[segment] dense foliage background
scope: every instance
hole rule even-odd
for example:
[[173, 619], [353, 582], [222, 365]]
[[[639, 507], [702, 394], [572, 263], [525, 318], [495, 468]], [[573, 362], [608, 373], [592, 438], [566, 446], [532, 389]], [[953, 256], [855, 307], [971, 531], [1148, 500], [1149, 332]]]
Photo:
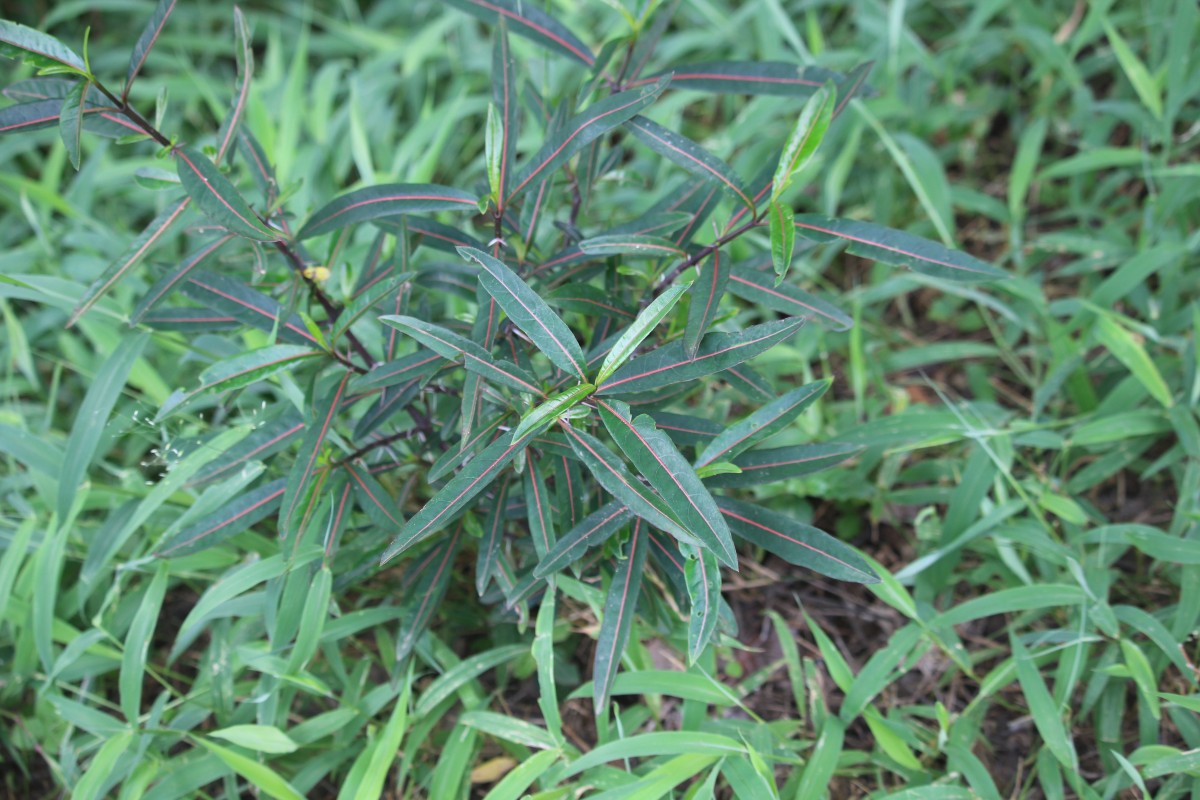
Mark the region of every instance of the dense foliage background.
[[[235, 797], [247, 786], [265, 796], [522, 797], [668, 797], [1186, 797], [1198, 792], [1200, 615], [1200, 355], [1196, 349], [1200, 84], [1196, 3], [830, 2], [687, 0], [677, 5], [653, 63], [774, 59], [846, 72], [869, 60], [871, 95], [847, 104], [790, 197], [797, 210], [872, 221], [961, 248], [1009, 274], [1002, 282], [965, 285], [864, 260], [838, 247], [799, 244], [790, 282], [829, 300], [854, 320], [850, 330], [813, 324], [753, 363], [777, 387], [832, 379], [832, 385], [772, 445], [830, 444], [857, 453], [841, 467], [756, 488], [756, 500], [835, 534], [878, 564], [879, 584], [838, 583], [751, 547], [724, 581], [729, 613], [717, 645], [689, 664], [687, 630], [664, 592], [646, 593], [612, 692], [620, 714], [595, 714], [590, 679], [610, 575], [562, 576], [558, 601], [524, 619], [476, 592], [471, 553], [459, 559], [411, 660], [397, 665], [397, 639], [425, 596], [413, 561], [289, 583], [270, 519], [195, 557], [129, 559], [222, 505], [199, 476], [223, 424], [279, 425], [268, 400], [307, 392], [288, 379], [156, 423], [159, 408], [215, 360], [268, 342], [267, 333], [133, 333], [125, 322], [147, 290], [188, 248], [158, 252], [68, 329], [64, 325], [87, 288], [166, 206], [172, 168], [148, 147], [84, 135], [78, 173], [57, 131], [0, 138], [0, 307], [4, 320], [0, 472], [0, 788], [12, 796]], [[493, 93], [491, 28], [443, 3], [345, 3], [244, 5], [257, 65], [243, 120], [273, 162], [277, 191], [299, 222], [347, 188], [391, 181], [486, 187], [485, 120]], [[226, 113], [239, 66], [232, 5], [180, 2], [130, 98], [184, 140], [210, 141]], [[796, 99], [673, 92], [657, 103], [655, 114], [750, 177], [773, 165], [803, 103]], [[91, 69], [117, 80], [153, 2], [0, 3], [0, 13], [76, 44], [89, 24]], [[608, 210], [643, 212], [678, 173], [641, 151], [602, 173]], [[536, 2], [594, 48], [627, 32], [642, 3]], [[366, 231], [332, 252], [326, 291], [346, 300], [373, 243]], [[513, 38], [525, 77], [547, 97], [568, 88], [543, 47]], [[272, 652], [263, 631], [278, 635], [277, 609], [300, 609], [287, 652]], [[274, 279], [246, 247], [223, 256], [222, 269]], [[731, 247], [739, 259], [769, 247], [764, 229]], [[105, 419], [86, 416], [105, 379], [114, 400]], [[33, 72], [2, 60], [5, 86]], [[95, 463], [71, 461], [85, 439]], [[537, 149], [539, 132], [527, 129], [522, 152]], [[759, 405], [720, 407], [731, 418]], [[566, 193], [552, 219], [567, 220]]]

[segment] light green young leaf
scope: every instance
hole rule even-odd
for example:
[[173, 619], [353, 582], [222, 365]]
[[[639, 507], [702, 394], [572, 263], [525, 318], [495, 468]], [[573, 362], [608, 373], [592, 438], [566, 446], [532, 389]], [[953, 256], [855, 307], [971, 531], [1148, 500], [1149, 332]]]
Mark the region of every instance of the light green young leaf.
[[788, 187], [793, 176], [806, 165], [819, 146], [831, 122], [836, 102], [837, 92], [831, 80], [810, 97], [802, 108], [796, 124], [781, 154], [773, 179], [771, 201], [773, 205]]
[[228, 727], [214, 731], [207, 735], [259, 752], [279, 754], [294, 752], [298, 747], [297, 743], [275, 726], [255, 724], [243, 724]]
[[676, 284], [671, 286], [647, 306], [621, 335], [611, 349], [603, 362], [595, 380], [596, 385], [602, 384], [625, 363], [637, 348], [670, 311], [677, 301], [690, 286], [691, 282], [684, 284]]
[[790, 268], [795, 246], [795, 235], [794, 212], [790, 205], [772, 199], [768, 213], [769, 214], [771, 251], [777, 286], [785, 279]]

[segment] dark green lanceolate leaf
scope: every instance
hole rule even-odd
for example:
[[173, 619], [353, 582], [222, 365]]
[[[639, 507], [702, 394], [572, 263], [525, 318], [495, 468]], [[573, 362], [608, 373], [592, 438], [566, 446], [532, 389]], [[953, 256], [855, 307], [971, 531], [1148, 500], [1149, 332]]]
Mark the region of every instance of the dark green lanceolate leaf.
[[635, 520], [628, 546], [628, 556], [615, 565], [614, 575], [606, 597], [593, 666], [593, 694], [594, 708], [597, 714], [604, 713], [632, 626], [648, 553], [649, 535], [642, 520]]
[[501, 546], [503, 541], [509, 486], [509, 482], [501, 482], [498, 487], [488, 510], [485, 522], [483, 536], [478, 546], [475, 577], [477, 593], [483, 595], [491, 579], [500, 568], [499, 561]]
[[286, 479], [281, 478], [256, 489], [223, 506], [219, 511], [184, 529], [158, 548], [155, 555], [161, 558], [173, 558], [192, 554], [217, 545], [246, 530], [253, 525], [274, 515], [278, 508], [286, 489]]
[[677, 444], [686, 445], [706, 444], [725, 430], [724, 426], [706, 419], [668, 412], [652, 411], [651, 415], [654, 419], [657, 427], [667, 433]]
[[321, 351], [298, 345], [281, 344], [258, 349], [216, 363], [205, 370], [200, 377], [201, 386], [193, 392], [192, 396], [213, 392], [227, 391], [243, 387], [295, 366], [309, 359], [326, 355]]
[[684, 251], [668, 239], [659, 236], [623, 234], [607, 234], [582, 240], [578, 246], [583, 253], [590, 256], [623, 255], [627, 257], [652, 258], [672, 258], [684, 255]]
[[613, 500], [585, 518], [564, 534], [544, 556], [535, 568], [533, 574], [536, 579], [543, 579], [557, 572], [577, 560], [588, 550], [601, 545], [633, 517], [633, 513], [619, 500]]
[[302, 433], [305, 427], [303, 420], [296, 413], [292, 412], [259, 427], [239, 442], [199, 470], [187, 485], [198, 486], [231, 476], [236, 470], [240, 470], [251, 461], [264, 459], [287, 446]]
[[536, 458], [529, 454], [525, 460], [524, 482], [526, 513], [529, 524], [530, 533], [538, 557], [543, 559], [556, 542], [554, 516], [550, 496]]
[[545, 396], [535, 379], [529, 373], [512, 363], [494, 358], [480, 345], [445, 328], [404, 315], [387, 315], [379, 318], [382, 322], [406, 333], [444, 358], [451, 359], [463, 358], [465, 367], [473, 373], [521, 392]]
[[286, 539], [299, 529], [297, 514], [303, 507], [303, 502], [317, 468], [323, 444], [331, 429], [345, 393], [346, 386], [352, 374], [347, 371], [330, 391], [321, 396], [315, 406], [316, 417], [309, 427], [301, 443], [297, 457], [289, 474], [280, 515], [280, 537]]
[[69, 160], [74, 168], [78, 171], [80, 163], [80, 150], [86, 98], [92, 82], [84, 80], [79, 82], [62, 102], [59, 118], [60, 136], [66, 148]]
[[400, 630], [396, 634], [396, 662], [403, 662], [409, 655], [440, 605], [454, 571], [454, 560], [463, 539], [461, 527], [447, 540], [438, 543], [410, 569], [404, 572], [403, 587], [410, 587], [404, 607], [404, 615], [400, 622]]
[[313, 335], [296, 315], [285, 316], [285, 310], [276, 300], [253, 290], [244, 284], [222, 275], [210, 273], [203, 270], [194, 270], [182, 285], [181, 290], [185, 295], [216, 311], [226, 313], [247, 324], [260, 330], [270, 331], [277, 330], [279, 338], [295, 343], [305, 343], [315, 347], [318, 343]]
[[403, 284], [414, 276], [414, 272], [401, 272], [379, 280], [360, 293], [338, 314], [334, 329], [330, 336], [330, 341], [335, 342], [349, 330], [351, 326], [377, 305], [387, 299], [392, 299]]
[[179, 147], [174, 150], [179, 176], [184, 189], [206, 216], [232, 233], [260, 242], [274, 242], [282, 239], [282, 234], [272, 230], [263, 223], [233, 185], [206, 156], [190, 148]]
[[730, 291], [745, 299], [779, 312], [794, 316], [812, 316], [820, 318], [836, 326], [834, 330], [847, 330], [853, 326], [853, 319], [829, 303], [813, 296], [787, 283], [778, 283], [766, 272], [753, 266], [739, 265], [733, 269], [729, 285]]
[[697, 551], [696, 557], [688, 560], [685, 566], [686, 585], [691, 605], [688, 634], [688, 659], [690, 664], [694, 664], [699, 658], [715, 632], [718, 619], [718, 605], [720, 601], [721, 578], [718, 563], [714, 553], [702, 549]]
[[525, 414], [514, 431], [514, 436], [521, 437], [531, 433], [535, 435], [541, 432], [568, 411], [590, 396], [595, 387], [589, 383], [585, 383], [554, 395]]
[[[672, 88], [719, 93], [807, 97], [815, 92], [828, 81], [841, 82], [845, 78], [838, 73], [816, 67], [802, 67], [786, 62], [749, 62], [724, 61], [692, 64], [672, 68], [659, 74], [672, 76]], [[638, 82], [653, 80], [658, 76], [651, 76]]]
[[486, 22], [495, 23], [502, 19], [511, 32], [588, 66], [592, 65], [595, 59], [589, 48], [557, 20], [540, 10], [537, 5], [521, 0], [449, 0], [450, 4]]
[[728, 460], [757, 443], [783, 429], [828, 389], [831, 381], [823, 380], [802, 386], [783, 395], [730, 427], [710, 442], [697, 460], [695, 467], [701, 467], [719, 460]]
[[789, 205], [773, 200], [770, 205], [768, 212], [772, 260], [778, 283], [785, 278], [790, 268], [795, 247], [795, 237], [794, 212]]
[[140, 300], [130, 316], [130, 326], [135, 325], [142, 321], [146, 314], [153, 309], [195, 268], [205, 261], [230, 240], [234, 238], [232, 234], [227, 234], [207, 242], [185, 257], [183, 261], [169, 271], [152, 286]]
[[866, 88], [865, 80], [874, 65], [874, 61], [867, 61], [858, 65], [847, 72], [844, 79], [838, 88], [839, 100], [833, 112], [833, 118], [837, 118], [842, 112], [848, 103], [862, 92], [868, 94], [870, 90]]
[[615, 373], [597, 389], [597, 395], [626, 394], [643, 392], [681, 382], [694, 380], [739, 364], [762, 353], [791, 336], [805, 323], [804, 318], [792, 318], [758, 324], [738, 333], [712, 333], [705, 337], [695, 356], [689, 357], [684, 351], [682, 342], [673, 342], [632, 360]]
[[627, 122], [627, 129], [640, 141], [672, 162], [707, 179], [715, 182], [753, 211], [755, 205], [745, 189], [741, 180], [724, 161], [710, 153], [694, 141], [640, 115]]
[[860, 451], [860, 447], [843, 444], [818, 444], [756, 450], [738, 456], [732, 463], [742, 472], [719, 474], [706, 478], [706, 484], [713, 487], [730, 488], [767, 484], [811, 474], [831, 467], [848, 459]]
[[717, 501], [723, 515], [728, 519], [731, 530], [740, 537], [777, 555], [795, 565], [802, 566], [836, 579], [862, 583], [878, 583], [879, 579], [870, 566], [855, 549], [822, 531], [766, 509], [721, 497]]
[[168, 19], [179, 0], [159, 0], [151, 17], [147, 22], [140, 35], [131, 54], [124, 91], [126, 95], [142, 68], [150, 52], [157, 42]]
[[62, 100], [41, 100], [36, 102], [20, 103], [0, 109], [0, 134], [20, 133], [52, 127], [59, 124], [60, 113], [63, 105]]
[[495, 30], [492, 66], [492, 100], [496, 113], [500, 139], [496, 161], [496, 185], [493, 190], [498, 200], [506, 199], [516, 158], [516, 146], [519, 134], [520, 110], [516, 76], [516, 65], [509, 42], [507, 21], [503, 17]]
[[618, 338], [609, 351], [597, 374], [596, 384], [603, 383], [623, 365], [637, 348], [670, 311], [679, 298], [688, 288], [688, 284], [677, 284], [670, 287], [648, 305]]
[[165, 564], [160, 564], [142, 597], [141, 602], [126, 635], [125, 646], [118, 681], [121, 710], [130, 726], [137, 727], [139, 723], [143, 685], [146, 674], [146, 662], [150, 644], [168, 583], [169, 573]]
[[811, 214], [800, 214], [795, 217], [797, 232], [804, 237], [820, 242], [846, 241], [850, 253], [889, 264], [908, 267], [916, 271], [936, 277], [960, 281], [977, 281], [1004, 278], [1005, 273], [980, 260], [961, 251], [949, 249], [938, 243], [904, 232], [865, 222], [832, 218]]
[[108, 418], [125, 384], [126, 379], [135, 362], [140, 356], [149, 338], [146, 333], [136, 333], [122, 338], [96, 375], [75, 417], [64, 453], [63, 470], [58, 484], [57, 513], [60, 525], [66, 519], [75, 500], [79, 485], [96, 455]]
[[511, 319], [554, 364], [567, 373], [585, 379], [583, 352], [573, 334], [563, 321], [521, 278], [501, 261], [479, 250], [459, 247], [458, 251], [464, 258], [477, 262], [482, 269], [479, 276], [481, 284]]
[[619, 305], [619, 301], [611, 297], [607, 293], [596, 287], [585, 283], [570, 282], [549, 293], [545, 298], [550, 305], [566, 310], [593, 316], [607, 316], [631, 321], [635, 317], [632, 311]]
[[696, 280], [692, 284], [689, 309], [685, 329], [682, 339], [683, 351], [687, 357], [696, 357], [701, 342], [712, 322], [716, 318], [720, 303], [731, 275], [730, 260], [722, 255], [721, 250], [715, 250], [709, 258], [700, 264]]
[[793, 176], [806, 165], [819, 146], [831, 122], [837, 93], [829, 83], [810, 97], [801, 110], [798, 120], [783, 150], [772, 180], [772, 200], [773, 204], [787, 188]]
[[444, 210], [474, 210], [478, 204], [475, 196], [454, 188], [432, 184], [387, 184], [363, 188], [340, 196], [313, 214], [297, 234], [297, 240], [306, 239], [361, 222], [406, 214]]
[[359, 505], [371, 518], [375, 524], [386, 530], [399, 529], [404, 523], [403, 515], [385, 489], [371, 474], [366, 468], [348, 462], [341, 465], [348, 476]]
[[593, 436], [564, 424], [560, 425], [566, 433], [576, 454], [600, 484], [615, 498], [626, 506], [635, 514], [659, 529], [690, 545], [699, 546], [699, 541], [687, 532], [672, 509], [663, 499], [641, 483], [631, 475], [617, 456]]
[[87, 74], [86, 66], [81, 58], [69, 48], [57, 39], [49, 35], [12, 21], [0, 19], [0, 55], [28, 63], [40, 69], [64, 69], [80, 74]]
[[528, 161], [514, 180], [508, 200], [509, 202], [536, 181], [543, 180], [555, 169], [567, 161], [592, 141], [629, 120], [654, 101], [671, 80], [668, 75], [641, 88], [618, 93], [590, 105], [587, 109], [568, 120], [559, 131], [550, 137]]
[[510, 461], [525, 449], [532, 437], [528, 436], [515, 440], [510, 433], [488, 446], [473, 459], [430, 500], [418, 513], [412, 516], [380, 557], [380, 564], [385, 563], [425, 538], [441, 529], [453, 519], [455, 515], [490, 484]]
[[186, 333], [204, 333], [236, 329], [240, 326], [239, 321], [231, 315], [218, 313], [205, 308], [179, 307], [153, 309], [147, 313], [142, 321], [146, 326], [155, 330], [174, 331]]
[[168, 231], [181, 217], [192, 200], [189, 196], [170, 206], [156, 217], [131, 244], [124, 254], [110, 265], [105, 271], [85, 292], [80, 302], [67, 321], [69, 328], [134, 267], [142, 261], [148, 253], [165, 235]]
[[688, 532], [698, 539], [724, 563], [733, 569], [737, 570], [737, 558], [729, 529], [714, 500], [688, 462], [679, 452], [666, 434], [656, 428], [653, 419], [645, 414], [632, 421], [628, 407], [618, 401], [599, 401], [598, 405], [603, 423], [620, 448], [667, 503]]
[[425, 349], [421, 349], [417, 352], [383, 364], [378, 365], [365, 374], [357, 377], [353, 380], [350, 388], [353, 393], [367, 392], [386, 387], [406, 383], [415, 379], [423, 378], [433, 373], [445, 360], [443, 356]]
[[253, 45], [245, 17], [239, 8], [235, 6], [233, 12], [234, 29], [237, 42], [236, 53], [237, 75], [234, 93], [229, 110], [218, 132], [216, 162], [221, 163], [237, 140], [237, 135], [244, 115], [254, 69]]

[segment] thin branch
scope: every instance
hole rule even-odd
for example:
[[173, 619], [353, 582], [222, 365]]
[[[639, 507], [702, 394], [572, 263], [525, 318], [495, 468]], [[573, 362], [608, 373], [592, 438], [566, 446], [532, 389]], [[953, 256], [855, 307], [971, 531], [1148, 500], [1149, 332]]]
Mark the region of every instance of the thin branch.
[[750, 230], [763, 224], [761, 220], [753, 219], [735, 229], [721, 236], [712, 243], [700, 249], [673, 267], [660, 278], [653, 292], [642, 299], [639, 307], [644, 308], [664, 291], [687, 269], [697, 264], [709, 255]]

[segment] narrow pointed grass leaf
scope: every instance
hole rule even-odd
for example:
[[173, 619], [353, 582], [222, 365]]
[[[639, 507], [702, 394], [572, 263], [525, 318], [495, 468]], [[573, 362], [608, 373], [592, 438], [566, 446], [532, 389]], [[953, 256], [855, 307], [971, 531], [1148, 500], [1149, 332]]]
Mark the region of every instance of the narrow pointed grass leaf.
[[128, 95], [129, 89], [133, 84], [145, 63], [150, 53], [160, 37], [169, 17], [179, 0], [159, 0], [154, 11], [144, 27], [135, 45], [130, 57], [123, 94]]
[[183, 294], [216, 311], [226, 313], [255, 328], [266, 331], [276, 331], [280, 340], [319, 347], [317, 340], [297, 315], [288, 315], [278, 301], [256, 291], [245, 284], [223, 275], [213, 273], [200, 269], [194, 269], [180, 288]]
[[852, 547], [818, 529], [760, 507], [721, 497], [717, 502], [732, 531], [740, 537], [777, 555], [789, 562], [837, 579], [860, 583], [878, 583], [879, 579], [864, 558]]
[[529, 653], [529, 646], [523, 643], [499, 646], [464, 659], [429, 683], [425, 688], [414, 709], [415, 716], [419, 718], [428, 715], [439, 705], [469, 683], [488, 671]]
[[589, 383], [583, 383], [571, 389], [555, 394], [542, 403], [534, 407], [523, 416], [514, 431], [513, 436], [519, 438], [529, 434], [537, 435], [568, 411], [590, 396], [595, 387]]
[[689, 288], [690, 284], [675, 284], [670, 287], [649, 304], [620, 336], [607, 355], [598, 372], [595, 381], [597, 385], [602, 384], [626, 363], [640, 345], [668, 314], [678, 300]]
[[165, 563], [160, 563], [143, 594], [137, 611], [126, 635], [118, 682], [121, 711], [131, 726], [139, 726], [143, 682], [146, 674], [146, 663], [150, 644], [168, 583], [170, 573]]
[[40, 69], [62, 69], [83, 75], [87, 70], [82, 58], [59, 40], [47, 34], [12, 21], [0, 19], [0, 55], [25, 62]]
[[1157, 366], [1145, 348], [1131, 332], [1117, 321], [1118, 317], [1100, 308], [1098, 318], [1093, 330], [1096, 340], [1113, 356], [1125, 366], [1151, 397], [1169, 410], [1175, 402], [1170, 389]]
[[934, 277], [960, 281], [992, 280], [1005, 277], [1005, 273], [962, 251], [950, 249], [938, 243], [907, 233], [867, 222], [832, 218], [813, 214], [799, 214], [794, 221], [799, 235], [820, 242], [845, 241], [849, 253], [897, 266], [903, 266]]
[[731, 275], [731, 261], [718, 249], [699, 266], [697, 278], [693, 283], [685, 328], [682, 340], [682, 348], [685, 355], [690, 358], [695, 358], [701, 342], [718, 313], [721, 301]]
[[71, 326], [117, 283], [145, 258], [148, 253], [166, 234], [181, 217], [191, 202], [191, 198], [187, 197], [171, 205], [156, 217], [131, 244], [129, 248], [115, 261], [88, 288], [68, 319], [67, 326]]
[[633, 517], [633, 513], [619, 500], [613, 500], [585, 518], [559, 538], [534, 569], [534, 577], [540, 579], [550, 576], [577, 560], [588, 550], [601, 545]]
[[807, 100], [801, 110], [795, 126], [784, 147], [773, 177], [771, 198], [773, 205], [788, 187], [793, 176], [805, 166], [817, 150], [831, 122], [837, 93], [832, 84], [827, 83]]
[[569, 119], [556, 134], [550, 136], [538, 151], [530, 156], [513, 180], [513, 187], [506, 202], [509, 202], [536, 181], [543, 181], [556, 169], [594, 140], [631, 119], [656, 100], [670, 81], [670, 76], [665, 76], [640, 88], [618, 93], [591, 104], [582, 112]]
[[343, 194], [313, 214], [297, 234], [297, 239], [302, 240], [327, 233], [356, 223], [406, 214], [446, 210], [474, 210], [477, 206], [477, 197], [455, 188], [433, 184], [386, 184], [367, 187]]
[[303, 795], [292, 786], [289, 782], [268, 766], [228, 748], [218, 745], [198, 736], [194, 741], [213, 754], [227, 767], [247, 781], [259, 791], [276, 800], [303, 800]]
[[643, 415], [631, 420], [628, 406], [618, 401], [599, 401], [598, 405], [603, 423], [620, 448], [675, 513], [687, 531], [697, 538], [725, 564], [736, 571], [737, 558], [729, 529], [715, 501], [688, 462], [679, 452], [666, 434], [656, 428], [651, 417]]
[[501, 261], [479, 250], [464, 247], [458, 249], [460, 255], [479, 264], [482, 269], [479, 276], [480, 282], [510, 318], [556, 366], [568, 373], [585, 380], [583, 353], [573, 334], [563, 321], [520, 277]]
[[398, 663], [402, 663], [410, 656], [438, 610], [454, 572], [454, 562], [464, 535], [460, 525], [451, 536], [436, 544], [404, 573], [403, 585], [410, 587], [396, 638], [395, 658]]
[[120, 395], [129, 374], [148, 342], [149, 336], [143, 332], [123, 337], [97, 373], [76, 415], [64, 451], [63, 471], [58, 482], [57, 513], [59, 521], [67, 519], [82, 481], [95, 458], [110, 415]]
[[520, 800], [525, 797], [529, 797], [528, 789], [552, 768], [554, 764], [563, 754], [558, 750], [542, 750], [525, 759], [505, 776], [484, 796], [484, 800]]
[[1158, 80], [1140, 59], [1105, 14], [1101, 19], [1105, 33], [1121, 67], [1142, 102], [1155, 118], [1161, 120], [1163, 116], [1163, 102]]
[[718, 617], [717, 607], [720, 601], [721, 579], [717, 557], [707, 549], [699, 549], [694, 558], [690, 558], [685, 565], [685, 576], [690, 604], [690, 612], [688, 632], [688, 664], [695, 664], [700, 657], [715, 633]]
[[212, 731], [206, 735], [258, 752], [276, 754], [291, 753], [298, 749], [299, 745], [278, 728], [272, 725], [250, 724], [240, 724]]
[[186, 278], [189, 272], [203, 263], [234, 237], [232, 234], [226, 234], [206, 242], [189, 254], [177, 265], [172, 268], [157, 281], [138, 302], [130, 317], [130, 324], [135, 325], [141, 322], [147, 313], [156, 307]]
[[511, 482], [501, 481], [498, 485], [492, 502], [488, 507], [482, 539], [478, 545], [475, 578], [477, 593], [482, 596], [491, 580], [500, 568], [498, 561], [504, 537], [504, 525], [506, 517], [508, 494]]
[[561, 774], [563, 778], [578, 774], [592, 768], [609, 762], [632, 758], [648, 759], [657, 756], [691, 754], [730, 756], [746, 753], [746, 747], [742, 742], [721, 734], [690, 730], [686, 731], [660, 731], [637, 734], [602, 744], [571, 762], [569, 767]]
[[626, 127], [640, 141], [651, 149], [679, 166], [716, 183], [741, 202], [753, 213], [755, 207], [742, 182], [729, 165], [687, 137], [641, 116], [637, 116], [628, 122]]
[[341, 465], [347, 474], [360, 508], [364, 510], [375, 525], [384, 530], [397, 530], [404, 524], [404, 517], [393, 499], [379, 481], [374, 478], [368, 469], [347, 461]]
[[809, 316], [833, 325], [836, 331], [849, 330], [853, 325], [853, 319], [842, 311], [826, 301], [811, 295], [787, 283], [778, 283], [768, 273], [753, 266], [742, 264], [734, 267], [730, 278], [729, 289], [733, 294], [776, 311], [793, 316]]
[[[806, 97], [814, 93], [830, 80], [839, 83], [845, 78], [838, 73], [817, 67], [801, 67], [791, 63], [775, 61], [750, 62], [736, 61], [718, 61], [677, 66], [659, 73], [672, 76], [671, 88], [727, 94], [740, 94]], [[638, 83], [656, 79], [656, 75], [641, 79]]]
[[332, 388], [320, 395], [314, 406], [315, 418], [309, 427], [301, 443], [296, 459], [289, 474], [280, 516], [280, 537], [287, 540], [298, 530], [300, 519], [297, 514], [303, 507], [303, 502], [317, 469], [323, 445], [332, 427], [343, 400], [347, 384], [352, 374], [346, 371]]
[[233, 10], [233, 25], [236, 41], [235, 51], [237, 75], [230, 107], [218, 131], [216, 163], [220, 163], [228, 154], [231, 147], [237, 142], [239, 129], [244, 116], [254, 70], [253, 45], [245, 17], [240, 9], [236, 5]]
[[567, 435], [576, 454], [596, 480], [617, 500], [625, 505], [635, 514], [657, 528], [690, 545], [699, 546], [699, 540], [687, 532], [673, 509], [661, 497], [632, 476], [618, 457], [597, 439], [586, 432], [574, 429], [564, 423], [559, 423]]
[[515, 717], [488, 711], [472, 710], [459, 717], [459, 723], [472, 727], [492, 737], [536, 749], [551, 749], [558, 745], [553, 737], [542, 727]]
[[179, 147], [174, 150], [179, 176], [184, 189], [206, 216], [232, 233], [260, 242], [273, 242], [281, 239], [283, 234], [271, 230], [260, 219], [233, 185], [206, 156], [191, 148]]
[[495, 23], [502, 19], [511, 32], [590, 67], [595, 59], [589, 48], [555, 18], [544, 12], [537, 5], [521, 0], [449, 0], [449, 4], [486, 22]]
[[770, 240], [773, 266], [776, 274], [776, 284], [782, 282], [790, 269], [795, 247], [795, 236], [794, 213], [790, 206], [773, 199], [768, 210]]
[[473, 499], [488, 486], [513, 459], [524, 450], [532, 437], [528, 436], [518, 439], [509, 434], [494, 442], [477, 455], [418, 512], [412, 516], [381, 555], [380, 564], [385, 563], [405, 551], [413, 545], [443, 528]]
[[805, 319], [796, 317], [759, 324], [737, 333], [712, 333], [704, 338], [695, 356], [687, 356], [681, 341], [673, 342], [632, 360], [620, 368], [606, 381], [598, 384], [597, 395], [638, 393], [700, 378], [730, 368], [762, 353], [791, 336], [804, 324]]
[[88, 764], [87, 771], [72, 788], [71, 797], [75, 800], [99, 800], [103, 795], [104, 790], [110, 781], [119, 759], [127, 752], [133, 742], [134, 732], [126, 730], [104, 738], [104, 742]]
[[364, 747], [354, 762], [337, 796], [337, 800], [378, 800], [382, 797], [387, 779], [408, 729], [408, 718], [413, 682], [411, 668], [405, 678], [400, 681], [401, 689], [386, 723], [376, 738]]
[[789, 425], [801, 413], [826, 392], [831, 381], [823, 380], [804, 385], [785, 394], [731, 426], [710, 442], [694, 464], [697, 468], [719, 460], [729, 460], [758, 442], [767, 438]]
[[582, 240], [578, 246], [583, 253], [589, 256], [623, 255], [627, 257], [652, 258], [673, 258], [685, 255], [684, 251], [670, 240], [660, 236], [625, 234], [606, 234]]
[[1064, 768], [1071, 770], [1078, 769], [1078, 759], [1069, 730], [1062, 717], [1061, 705], [1054, 698], [1047, 686], [1033, 657], [1017, 635], [1009, 636], [1018, 680], [1035, 725], [1045, 745]]
[[80, 164], [80, 151], [83, 126], [85, 105], [88, 92], [92, 85], [90, 81], [85, 80], [79, 82], [62, 102], [59, 118], [59, 124], [60, 136], [66, 148], [69, 160], [74, 168], [78, 171]]
[[286, 479], [280, 478], [226, 503], [220, 510], [185, 528], [158, 547], [155, 556], [162, 558], [174, 558], [192, 554], [220, 544], [248, 529], [253, 525], [274, 515], [279, 506], [286, 488]]
[[616, 563], [613, 578], [606, 597], [593, 663], [593, 707], [598, 716], [605, 713], [611, 691], [633, 624], [648, 552], [648, 532], [642, 520], [635, 520], [628, 545], [628, 556]]
[[830, 468], [861, 452], [861, 447], [845, 444], [816, 444], [757, 450], [744, 453], [736, 458], [732, 462], [741, 472], [719, 474], [706, 478], [706, 484], [712, 487], [729, 488], [763, 485], [810, 474]]
[[797, 788], [795, 798], [822, 796], [826, 791], [837, 769], [839, 757], [843, 749], [845, 729], [846, 725], [842, 720], [829, 713], [825, 718], [813, 749], [803, 769]]

